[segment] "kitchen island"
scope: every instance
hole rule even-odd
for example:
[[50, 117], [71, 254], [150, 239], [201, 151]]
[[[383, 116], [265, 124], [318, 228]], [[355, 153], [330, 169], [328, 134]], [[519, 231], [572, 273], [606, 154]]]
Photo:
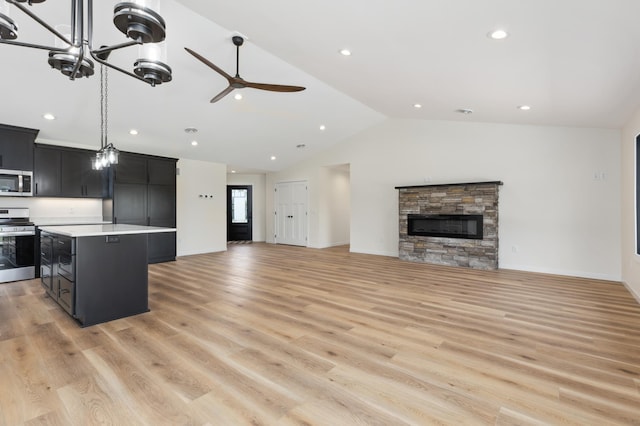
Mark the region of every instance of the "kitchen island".
[[148, 247], [147, 236], [152, 233], [175, 232], [175, 228], [167, 228], [120, 224], [95, 224], [91, 225], [41, 226], [41, 281], [48, 294], [66, 311], [84, 327], [149, 311], [148, 304], [148, 276], [147, 255]]

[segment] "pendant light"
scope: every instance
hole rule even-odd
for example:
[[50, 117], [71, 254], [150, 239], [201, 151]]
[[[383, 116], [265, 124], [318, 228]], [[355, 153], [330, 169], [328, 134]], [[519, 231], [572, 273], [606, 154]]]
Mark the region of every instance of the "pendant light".
[[101, 64], [100, 71], [100, 121], [101, 147], [92, 161], [92, 168], [95, 170], [101, 170], [112, 165], [118, 163], [119, 151], [108, 140], [108, 71], [104, 64]]

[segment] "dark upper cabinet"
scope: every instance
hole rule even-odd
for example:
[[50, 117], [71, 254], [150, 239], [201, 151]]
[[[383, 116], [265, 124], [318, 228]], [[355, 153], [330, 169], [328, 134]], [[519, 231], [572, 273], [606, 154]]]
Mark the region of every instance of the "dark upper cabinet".
[[61, 151], [61, 196], [66, 197], [73, 197], [102, 198], [106, 187], [106, 170], [93, 170], [92, 165], [92, 161], [95, 157], [95, 152], [83, 150], [69, 150], [65, 149]]
[[147, 161], [147, 157], [143, 155], [127, 153], [120, 153], [118, 163], [115, 167], [114, 178], [114, 183], [143, 184], [148, 184]]
[[32, 171], [34, 167], [34, 142], [39, 131], [38, 130], [0, 124], [0, 169]]
[[140, 154], [126, 153], [121, 153], [119, 157], [119, 163], [115, 166], [114, 183], [147, 184], [168, 185], [175, 186], [176, 161], [174, 159], [158, 158]]
[[106, 191], [106, 180], [107, 176], [105, 171], [92, 170], [91, 159], [95, 156], [95, 152], [86, 150], [36, 144], [34, 155], [34, 195], [42, 197], [96, 198], [102, 198]]
[[54, 147], [49, 147], [41, 145], [37, 145], [34, 151], [34, 177], [33, 196], [49, 197], [47, 196], [55, 197], [60, 196], [61, 190], [61, 154], [60, 150]]
[[162, 159], [149, 159], [147, 164], [148, 178], [148, 183], [155, 185], [165, 185], [176, 186], [176, 161], [169, 161]]

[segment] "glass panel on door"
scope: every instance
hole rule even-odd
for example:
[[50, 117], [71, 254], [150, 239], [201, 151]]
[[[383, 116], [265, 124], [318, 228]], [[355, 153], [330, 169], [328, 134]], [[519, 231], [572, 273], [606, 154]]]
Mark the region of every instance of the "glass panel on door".
[[248, 223], [248, 202], [247, 204], [248, 196], [248, 189], [232, 189], [232, 195], [231, 193], [232, 203], [232, 223]]

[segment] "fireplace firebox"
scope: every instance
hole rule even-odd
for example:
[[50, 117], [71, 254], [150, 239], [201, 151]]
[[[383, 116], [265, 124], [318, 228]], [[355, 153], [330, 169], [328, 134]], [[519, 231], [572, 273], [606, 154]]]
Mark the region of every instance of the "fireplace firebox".
[[408, 214], [407, 235], [471, 239], [483, 240], [483, 215], [449, 214]]

